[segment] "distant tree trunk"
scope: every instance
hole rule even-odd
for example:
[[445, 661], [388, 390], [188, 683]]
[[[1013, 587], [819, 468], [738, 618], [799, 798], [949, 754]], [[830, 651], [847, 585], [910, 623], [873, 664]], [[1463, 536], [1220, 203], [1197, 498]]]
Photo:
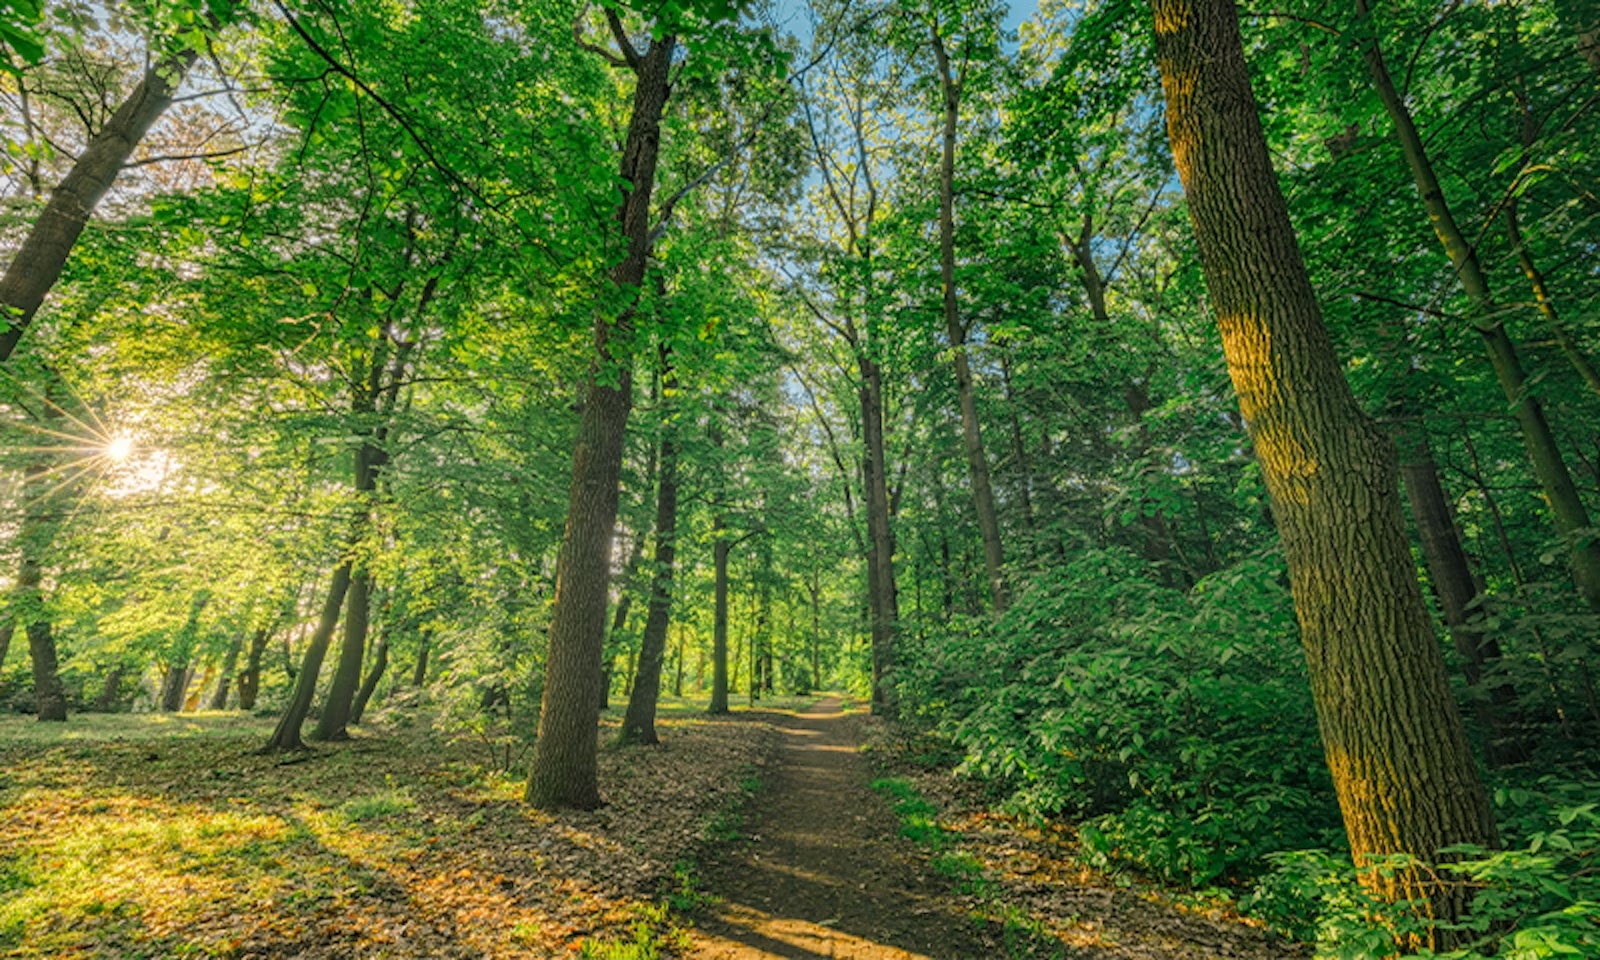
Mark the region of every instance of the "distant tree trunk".
[[651, 41], [645, 54], [635, 57], [637, 82], [621, 170], [624, 186], [617, 216], [627, 245], [626, 257], [612, 270], [611, 280], [628, 302], [612, 320], [603, 312], [596, 318], [593, 363], [574, 455], [567, 524], [557, 566], [556, 601], [552, 613], [540, 723], [525, 796], [534, 807], [593, 809], [601, 804], [597, 781], [598, 717], [596, 690], [604, 639], [611, 550], [617, 511], [624, 436], [631, 406], [632, 360], [617, 344], [631, 340], [634, 305], [641, 290], [651, 243], [651, 200], [660, 145], [660, 123], [670, 91], [670, 70], [677, 39], [669, 35]]
[[[54, 542], [56, 527], [48, 500], [55, 471], [54, 459], [47, 453], [41, 453], [40, 458], [24, 468], [21, 487], [22, 517], [17, 536], [17, 544], [20, 560], [7, 614], [12, 624], [21, 626], [28, 641], [34, 683], [36, 716], [39, 721], [60, 722], [67, 719], [65, 692], [59, 677], [57, 654], [42, 586], [44, 558]], [[45, 408], [37, 418], [46, 428], [65, 415], [62, 408], [44, 396]]]
[[956, 288], [954, 234], [954, 171], [962, 80], [956, 76], [936, 24], [929, 25], [941, 86], [943, 110], [939, 224], [942, 300], [946, 332], [951, 348], [961, 417], [963, 445], [967, 457], [975, 511], [984, 548], [985, 564], [994, 612], [1002, 613], [1008, 605], [1008, 590], [1005, 575], [1002, 536], [983, 442], [966, 344], [967, 330], [961, 317]]
[[389, 659], [389, 646], [387, 630], [379, 635], [373, 666], [364, 679], [353, 704], [349, 721], [350, 725], [360, 725], [364, 712], [387, 668]]
[[1362, 52], [1370, 78], [1388, 114], [1434, 231], [1455, 269], [1456, 276], [1475, 308], [1474, 326], [1488, 351], [1490, 362], [1513, 413], [1557, 528], [1569, 542], [1572, 572], [1579, 591], [1592, 610], [1600, 611], [1600, 542], [1586, 535], [1591, 521], [1570, 474], [1540, 401], [1528, 391], [1527, 377], [1515, 346], [1501, 321], [1475, 247], [1462, 232], [1447, 201], [1406, 102], [1395, 87], [1386, 66], [1367, 0], [1355, 0], [1355, 7], [1366, 38]]
[[162, 712], [181, 712], [190, 676], [190, 665], [186, 660], [168, 665], [163, 682], [161, 691], [160, 708]]
[[[620, 736], [625, 743], [655, 744], [659, 742], [654, 723], [670, 623], [674, 583], [677, 503], [677, 452], [673, 426], [670, 421], [671, 411], [667, 410], [668, 423], [663, 427], [658, 463], [658, 480], [653, 573], [645, 630], [639, 648], [638, 663]], [[675, 380], [671, 373], [667, 351], [662, 350], [664, 396], [674, 390]]]
[[1528, 753], [1515, 732], [1517, 700], [1513, 687], [1502, 679], [1485, 688], [1484, 674], [1498, 663], [1501, 655], [1497, 641], [1484, 630], [1482, 613], [1470, 607], [1479, 590], [1456, 526], [1454, 511], [1443, 489], [1425, 431], [1418, 425], [1407, 425], [1397, 432], [1401, 475], [1435, 593], [1455, 647], [1462, 660], [1464, 674], [1473, 693], [1473, 707], [1488, 743], [1488, 760], [1498, 766], [1526, 761]]
[[120, 697], [121, 685], [123, 679], [126, 674], [126, 667], [119, 663], [109, 672], [102, 686], [102, 690], [94, 703], [93, 708], [96, 712], [112, 712], [115, 708]]
[[244, 640], [244, 632], [239, 632], [234, 638], [225, 656], [217, 686], [207, 708], [217, 711], [226, 710], [229, 697], [231, 681], [235, 674], [238, 658], [243, 650]]
[[269, 644], [273, 632], [270, 626], [264, 626], [257, 629], [252, 636], [246, 660], [245, 668], [239, 675], [238, 683], [239, 687], [238, 704], [239, 710], [248, 712], [255, 708], [259, 690], [263, 656]]
[[897, 588], [893, 560], [895, 546], [890, 516], [883, 422], [881, 371], [875, 361], [861, 353], [857, 361], [861, 376], [859, 398], [862, 414], [864, 447], [863, 474], [869, 533], [869, 599], [872, 663], [872, 713], [893, 717], [896, 712], [893, 672], [898, 624]]
[[713, 682], [709, 712], [714, 715], [729, 714], [728, 590], [728, 564], [729, 544], [725, 537], [726, 528], [722, 516], [718, 513], [713, 519], [714, 594], [713, 651]]
[[26, 235], [0, 281], [0, 362], [6, 361], [60, 275], [75, 244], [100, 201], [151, 126], [171, 104], [173, 95], [197, 55], [191, 49], [153, 62], [132, 92], [100, 130], [91, 138]]
[[1558, 18], [1565, 28], [1571, 30], [1576, 38], [1578, 52], [1595, 74], [1600, 75], [1600, 9], [1590, 0], [1556, 0], [1555, 9]]
[[[1232, 0], [1152, 0], [1157, 58], [1166, 98], [1168, 129], [1230, 371], [1282, 536], [1326, 756], [1356, 864], [1365, 867], [1375, 857], [1399, 853], [1431, 863], [1451, 844], [1497, 842], [1488, 801], [1476, 771], [1419, 587], [1399, 508], [1394, 448], [1358, 406], [1330, 342], [1266, 148]], [[1464, 890], [1427, 869], [1398, 871], [1391, 881], [1365, 870], [1364, 878], [1386, 896], [1421, 898], [1436, 918], [1450, 919], [1465, 905]]]
[[15, 622], [9, 619], [5, 622], [0, 624], [0, 668], [3, 668], [15, 629]]
[[422, 688], [426, 682], [429, 660], [430, 639], [425, 631], [420, 638], [420, 647], [411, 680], [411, 685], [415, 688]]
[[333, 634], [338, 624], [345, 597], [351, 583], [352, 561], [345, 559], [335, 570], [319, 620], [304, 653], [302, 664], [296, 675], [294, 688], [290, 701], [263, 752], [305, 750], [305, 745], [301, 737], [301, 728], [311, 706], [320, 670]]

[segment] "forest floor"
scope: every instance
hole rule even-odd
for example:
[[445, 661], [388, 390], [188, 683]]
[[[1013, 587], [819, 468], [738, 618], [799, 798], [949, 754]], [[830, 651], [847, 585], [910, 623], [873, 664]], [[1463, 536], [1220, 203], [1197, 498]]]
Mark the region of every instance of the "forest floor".
[[661, 893], [692, 886], [692, 859], [748, 796], [775, 748], [777, 734], [762, 715], [738, 711], [727, 721], [703, 718], [703, 703], [668, 702], [661, 725], [664, 747], [602, 749], [600, 782], [609, 805], [593, 813], [542, 814], [522, 805], [522, 759], [508, 772], [490, 742], [448, 738], [431, 731], [425, 717], [368, 724], [353, 741], [285, 757], [257, 755], [274, 721], [235, 714], [81, 715], [60, 726], [18, 717], [0, 718], [0, 956], [20, 958], [227, 958], [231, 960], [371, 960], [534, 957], [649, 958], [676, 936]]
[[[1283, 959], [1301, 951], [1221, 911], [1187, 908], [1157, 893], [1084, 870], [1065, 834], [1044, 832], [989, 812], [979, 795], [940, 767], [914, 763], [907, 745], [882, 723], [842, 711], [840, 700], [830, 698], [799, 714], [772, 718], [784, 741], [770, 781], [751, 805], [739, 838], [703, 867], [705, 898], [685, 956], [697, 960], [979, 960], [1032, 957], [1138, 960], [1207, 960], [1211, 958]], [[881, 773], [898, 774], [870, 784], [872, 770], [858, 747], [867, 742]]]

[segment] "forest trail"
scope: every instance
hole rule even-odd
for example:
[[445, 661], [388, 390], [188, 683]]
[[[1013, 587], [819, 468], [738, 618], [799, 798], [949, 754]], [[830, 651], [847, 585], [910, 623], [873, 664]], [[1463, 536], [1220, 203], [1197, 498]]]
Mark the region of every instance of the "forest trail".
[[971, 960], [992, 955], [992, 945], [982, 942], [972, 920], [949, 897], [949, 881], [931, 874], [905, 842], [897, 838], [897, 819], [869, 786], [869, 772], [838, 697], [820, 701], [803, 714], [778, 716], [776, 722], [785, 738], [773, 780], [753, 804], [747, 823], [748, 840], [705, 868], [705, 891], [719, 899], [691, 934], [693, 960]]

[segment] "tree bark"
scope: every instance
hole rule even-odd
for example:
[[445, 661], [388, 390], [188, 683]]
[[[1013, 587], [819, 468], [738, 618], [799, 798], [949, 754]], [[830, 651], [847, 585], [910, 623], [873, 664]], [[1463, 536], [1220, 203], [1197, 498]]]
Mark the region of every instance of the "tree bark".
[[119, 663], [109, 672], [102, 686], [101, 692], [94, 703], [93, 708], [96, 712], [112, 712], [115, 708], [120, 697], [122, 680], [126, 674], [126, 667]]
[[540, 725], [525, 796], [534, 807], [593, 809], [601, 804], [597, 781], [598, 713], [596, 696], [608, 601], [610, 555], [617, 511], [624, 436], [631, 406], [632, 358], [627, 354], [635, 305], [643, 282], [651, 241], [651, 201], [659, 152], [661, 118], [670, 93], [670, 67], [677, 40], [671, 34], [652, 41], [637, 63], [635, 96], [620, 172], [624, 186], [617, 216], [628, 250], [610, 278], [626, 303], [612, 320], [602, 310], [595, 322], [593, 362], [574, 455], [567, 524], [557, 567], [556, 595], [550, 630]]
[[1510, 406], [1558, 530], [1569, 540], [1572, 572], [1580, 593], [1590, 607], [1600, 613], [1600, 542], [1583, 535], [1591, 523], [1540, 401], [1528, 391], [1527, 377], [1513, 343], [1498, 315], [1486, 274], [1482, 268], [1475, 247], [1462, 233], [1441, 187], [1409, 109], [1389, 75], [1367, 0], [1354, 0], [1357, 14], [1368, 37], [1362, 52], [1369, 76], [1388, 114], [1432, 226], [1475, 310], [1474, 326], [1483, 341], [1498, 380]]
[[[1399, 853], [1435, 863], [1440, 850], [1455, 843], [1495, 844], [1493, 821], [1450, 690], [1404, 533], [1393, 447], [1356, 404], [1329, 339], [1265, 145], [1232, 0], [1153, 0], [1157, 58], [1166, 98], [1168, 129], [1232, 379], [1259, 459], [1286, 556], [1324, 747], [1355, 861], [1364, 868], [1376, 857]], [[1420, 897], [1438, 918], [1452, 918], [1464, 903], [1464, 891], [1425, 868], [1398, 872], [1391, 883], [1368, 870], [1364, 877], [1385, 895]]]
[[929, 28], [941, 85], [943, 116], [940, 180], [939, 242], [943, 315], [950, 345], [961, 417], [963, 445], [968, 464], [975, 511], [982, 540], [993, 609], [996, 614], [1003, 613], [1008, 604], [1008, 590], [1005, 575], [1003, 542], [986, 453], [984, 448], [966, 343], [966, 328], [961, 317], [956, 287], [954, 236], [954, 172], [961, 89], [936, 23]]
[[272, 627], [264, 626], [255, 631], [252, 637], [246, 659], [245, 669], [238, 676], [238, 709], [246, 712], [254, 710], [258, 696], [263, 657], [272, 637]]
[[187, 660], [169, 664], [166, 670], [161, 690], [160, 711], [169, 713], [181, 712], [190, 675], [190, 666]]
[[387, 668], [389, 659], [389, 647], [387, 630], [380, 634], [377, 645], [372, 668], [365, 677], [353, 703], [349, 721], [350, 725], [360, 725], [364, 712]]
[[[658, 461], [658, 482], [653, 573], [645, 630], [640, 643], [637, 668], [620, 737], [624, 743], [654, 744], [660, 742], [654, 724], [671, 615], [675, 561], [677, 500], [677, 452], [671, 410], [667, 408]], [[668, 366], [663, 378], [664, 396], [674, 388], [675, 381]]]
[[225, 656], [217, 686], [207, 706], [209, 710], [221, 711], [226, 709], [230, 692], [231, 682], [237, 668], [237, 662], [244, 645], [244, 632], [236, 634]]
[[344, 629], [338, 662], [327, 693], [322, 710], [312, 734], [314, 740], [329, 742], [349, 740], [348, 728], [353, 710], [353, 702], [360, 685], [360, 674], [365, 658], [365, 643], [369, 625], [371, 586], [371, 575], [363, 565], [352, 568], [349, 580], [343, 621]]
[[295, 679], [295, 685], [289, 704], [262, 752], [305, 750], [301, 735], [301, 728], [312, 703], [320, 669], [339, 619], [352, 576], [352, 561], [346, 558], [335, 570], [318, 623], [309, 641]]
[[173, 94], [196, 57], [195, 51], [187, 49], [156, 62], [104, 126], [93, 137], [51, 196], [0, 280], [0, 363], [8, 358], [62, 272], [71, 251], [97, 206], [142, 138], [172, 102]]
[[420, 639], [420, 648], [411, 679], [411, 685], [415, 688], [421, 688], [426, 682], [429, 658], [429, 638], [425, 632]]
[[858, 352], [857, 362], [861, 378], [859, 397], [862, 414], [864, 448], [863, 465], [864, 496], [869, 530], [869, 604], [873, 677], [872, 713], [893, 717], [896, 712], [893, 672], [898, 624], [897, 588], [893, 560], [895, 546], [890, 516], [883, 422], [881, 369], [870, 357]]

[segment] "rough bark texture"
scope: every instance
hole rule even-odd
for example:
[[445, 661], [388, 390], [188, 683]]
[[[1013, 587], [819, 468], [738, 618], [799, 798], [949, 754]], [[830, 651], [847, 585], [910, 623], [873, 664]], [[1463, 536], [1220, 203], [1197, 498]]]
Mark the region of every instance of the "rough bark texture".
[[1364, 43], [1363, 56], [1370, 78], [1388, 114], [1432, 226], [1475, 310], [1474, 325], [1486, 348], [1492, 366], [1514, 416], [1558, 530], [1569, 539], [1574, 580], [1590, 608], [1600, 611], [1600, 542], [1583, 535], [1591, 522], [1539, 400], [1528, 392], [1526, 375], [1514, 344], [1500, 319], [1475, 247], [1462, 232], [1447, 201], [1407, 105], [1388, 72], [1367, 0], [1355, 0], [1356, 11], [1370, 39]]
[[943, 316], [951, 351], [961, 419], [963, 445], [968, 464], [975, 513], [983, 543], [986, 570], [994, 612], [1001, 613], [1007, 608], [1009, 595], [1005, 577], [1003, 541], [981, 429], [966, 344], [967, 332], [960, 311], [956, 288], [954, 232], [954, 194], [955, 156], [960, 105], [960, 83], [954, 72], [943, 40], [935, 24], [930, 30], [941, 85], [943, 114], [940, 184], [939, 241]]
[[[1157, 57], [1166, 97], [1168, 128], [1232, 378], [1262, 469], [1286, 555], [1325, 751], [1353, 853], [1361, 865], [1382, 854], [1407, 853], [1431, 862], [1450, 843], [1494, 844], [1494, 826], [1454, 703], [1404, 535], [1393, 448], [1355, 402], [1327, 334], [1266, 149], [1232, 0], [1153, 0]], [[1442, 889], [1425, 871], [1412, 871], [1378, 887], [1389, 895], [1421, 895], [1446, 915], [1460, 905], [1459, 892]]]
[[144, 135], [171, 103], [173, 94], [196, 55], [188, 50], [156, 62], [104, 126], [98, 131], [50, 197], [0, 281], [0, 321], [10, 322], [0, 332], [0, 363], [7, 359], [60, 275], [75, 244], [93, 212]]
[[371, 576], [364, 567], [354, 567], [351, 573], [347, 590], [343, 624], [343, 634], [338, 661], [312, 739], [322, 741], [340, 741], [349, 739], [348, 729], [365, 656], [365, 643], [369, 625], [371, 586]]
[[302, 664], [295, 678], [295, 685], [289, 704], [262, 752], [304, 750], [305, 746], [301, 736], [301, 728], [311, 706], [321, 666], [338, 622], [351, 579], [352, 561], [344, 560], [336, 569], [316, 628], [309, 641], [302, 660]]
[[[675, 560], [677, 497], [677, 453], [673, 428], [669, 421], [661, 440], [658, 464], [658, 483], [653, 574], [645, 628], [639, 648], [638, 663], [620, 736], [623, 742], [654, 744], [658, 742], [654, 722], [666, 649], [673, 594]], [[671, 390], [672, 381], [670, 375], [663, 380]]]
[[652, 194], [660, 142], [660, 121], [670, 92], [669, 75], [676, 38], [669, 35], [653, 41], [637, 63], [634, 102], [620, 171], [625, 186], [618, 216], [628, 250], [612, 272], [612, 282], [626, 302], [613, 320], [602, 311], [595, 323], [593, 368], [574, 453], [568, 515], [558, 566], [539, 730], [526, 793], [527, 802], [537, 807], [593, 809], [601, 804], [597, 781], [598, 715], [597, 693], [609, 590], [609, 565], [617, 510], [624, 435], [631, 406], [632, 364], [624, 345], [631, 336], [633, 304], [643, 281], [650, 246]]

